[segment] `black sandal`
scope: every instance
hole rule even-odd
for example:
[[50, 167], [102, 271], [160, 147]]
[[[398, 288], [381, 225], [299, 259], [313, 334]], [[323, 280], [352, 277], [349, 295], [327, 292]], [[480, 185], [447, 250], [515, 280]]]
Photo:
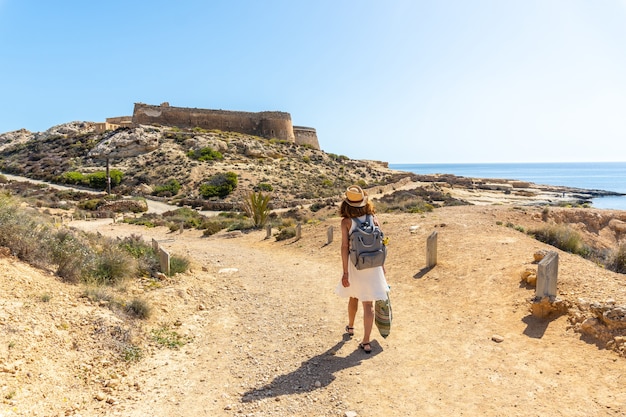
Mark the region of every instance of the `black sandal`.
[[[365, 350], [363, 351], [367, 354], [370, 354], [372, 350], [371, 351], [371, 346], [370, 342], [366, 342], [368, 343], [360, 343], [359, 346], [360, 349]], [[368, 346], [369, 348], [370, 349], [365, 349], [365, 346]]]
[[345, 331], [348, 335], [353, 336], [354, 334], [354, 327], [349, 327], [348, 324], [345, 328]]

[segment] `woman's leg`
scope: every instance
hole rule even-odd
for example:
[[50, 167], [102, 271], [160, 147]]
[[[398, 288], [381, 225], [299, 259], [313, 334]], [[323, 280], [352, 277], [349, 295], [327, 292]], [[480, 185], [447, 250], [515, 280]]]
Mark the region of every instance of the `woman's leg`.
[[[370, 337], [373, 326], [374, 318], [373, 305], [373, 301], [364, 301], [363, 304], [364, 335], [362, 342], [363, 345], [370, 343]], [[370, 350], [369, 348], [365, 350]]]
[[349, 298], [348, 307], [348, 328], [353, 329], [355, 320], [356, 314], [358, 310], [358, 299], [356, 298], [351, 297]]

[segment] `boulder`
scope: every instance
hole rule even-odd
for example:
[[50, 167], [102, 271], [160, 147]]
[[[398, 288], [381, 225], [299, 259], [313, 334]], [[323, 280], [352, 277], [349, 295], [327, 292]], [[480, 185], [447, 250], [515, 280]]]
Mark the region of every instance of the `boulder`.
[[112, 158], [110, 159], [133, 157], [150, 152], [158, 148], [160, 139], [162, 134], [159, 128], [140, 126], [136, 128], [120, 130], [104, 139], [89, 152], [88, 156], [97, 159], [103, 159]]
[[621, 234], [622, 233], [626, 233], [626, 222], [616, 219], [611, 219], [608, 224], [610, 229], [617, 233]]

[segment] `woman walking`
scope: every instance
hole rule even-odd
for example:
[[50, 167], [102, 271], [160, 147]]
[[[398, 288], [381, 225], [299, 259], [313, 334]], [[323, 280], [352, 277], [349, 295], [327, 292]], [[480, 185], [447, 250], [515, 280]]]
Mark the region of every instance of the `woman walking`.
[[352, 184], [347, 190], [340, 208], [342, 241], [341, 246], [341, 255], [343, 270], [341, 281], [335, 292], [342, 297], [348, 297], [348, 324], [345, 330], [350, 335], [354, 335], [354, 323], [360, 300], [363, 307], [363, 338], [359, 346], [366, 353], [371, 353], [370, 337], [374, 321], [373, 301], [386, 299], [389, 288], [385, 276], [384, 266], [380, 266], [358, 270], [349, 258], [350, 245], [349, 241], [350, 235], [357, 226], [357, 222], [365, 222], [368, 216], [372, 217], [374, 224], [379, 225], [374, 213], [374, 208], [368, 197], [367, 193], [360, 187]]

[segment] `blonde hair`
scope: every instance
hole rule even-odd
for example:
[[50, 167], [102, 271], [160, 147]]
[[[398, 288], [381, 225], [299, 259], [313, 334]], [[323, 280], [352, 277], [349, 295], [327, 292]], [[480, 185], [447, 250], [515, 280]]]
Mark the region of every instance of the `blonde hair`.
[[368, 214], [375, 214], [374, 206], [369, 200], [364, 207], [354, 207], [350, 205], [345, 201], [343, 201], [340, 207], [340, 213], [341, 217], [346, 218], [354, 218], [362, 216]]

